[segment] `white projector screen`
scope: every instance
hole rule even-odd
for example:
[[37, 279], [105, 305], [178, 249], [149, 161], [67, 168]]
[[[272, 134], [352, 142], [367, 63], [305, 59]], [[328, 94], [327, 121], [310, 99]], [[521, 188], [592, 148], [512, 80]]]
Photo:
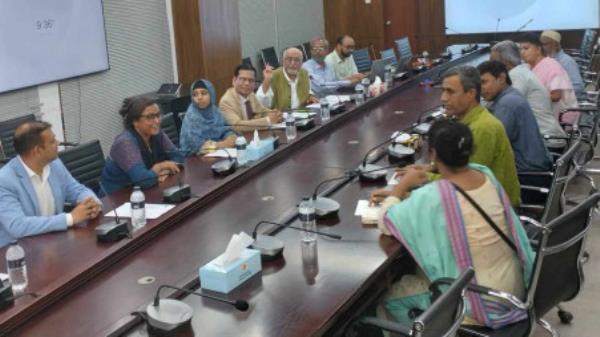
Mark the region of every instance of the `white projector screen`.
[[105, 70], [109, 68], [103, 13], [102, 0], [0, 0], [0, 93], [26, 87]]
[[598, 0], [473, 0], [445, 0], [446, 34], [486, 33], [501, 32], [514, 32], [529, 22], [522, 30], [526, 31], [552, 29], [560, 30], [572, 29], [599, 28], [600, 10]]

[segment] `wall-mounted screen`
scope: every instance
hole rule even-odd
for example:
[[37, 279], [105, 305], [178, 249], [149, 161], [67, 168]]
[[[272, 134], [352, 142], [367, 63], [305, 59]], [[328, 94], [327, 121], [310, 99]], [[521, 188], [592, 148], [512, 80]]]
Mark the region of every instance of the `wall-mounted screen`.
[[109, 69], [102, 0], [1, 0], [0, 5], [0, 92], [4, 92]]
[[593, 28], [598, 28], [600, 23], [600, 9], [598, 0], [466, 0], [445, 0], [445, 10], [446, 34], [453, 34], [508, 32], [513, 32], [519, 29], [526, 31], [552, 29], [559, 30]]

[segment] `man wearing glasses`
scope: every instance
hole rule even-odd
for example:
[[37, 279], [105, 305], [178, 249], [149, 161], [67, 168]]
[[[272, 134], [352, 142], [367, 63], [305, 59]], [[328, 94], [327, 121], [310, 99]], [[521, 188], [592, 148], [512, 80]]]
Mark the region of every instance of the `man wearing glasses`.
[[259, 102], [254, 93], [255, 79], [256, 70], [250, 64], [240, 64], [235, 70], [233, 80], [233, 87], [228, 89], [219, 102], [219, 107], [222, 112], [227, 123], [233, 127], [236, 132], [244, 132], [267, 127], [272, 124], [281, 123], [282, 117], [280, 111], [267, 109], [264, 105]]
[[355, 48], [355, 42], [353, 38], [347, 35], [343, 35], [336, 39], [336, 48], [325, 58], [325, 62], [332, 67], [338, 80], [349, 80], [355, 83], [363, 79], [367, 75], [359, 73], [353, 58], [352, 53]]
[[328, 41], [319, 37], [311, 40], [310, 42], [312, 58], [304, 63], [303, 68], [307, 70], [310, 76], [312, 93], [320, 97], [335, 93], [336, 89], [340, 87], [349, 86], [358, 81], [344, 80], [337, 80], [332, 67], [325, 62], [325, 58], [329, 51], [329, 45]]

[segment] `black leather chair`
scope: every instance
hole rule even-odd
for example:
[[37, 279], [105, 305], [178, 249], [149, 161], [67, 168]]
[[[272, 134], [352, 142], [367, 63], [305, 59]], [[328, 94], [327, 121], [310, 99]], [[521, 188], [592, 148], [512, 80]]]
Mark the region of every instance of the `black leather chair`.
[[275, 69], [279, 67], [280, 63], [276, 52], [274, 47], [269, 47], [261, 50], [260, 54], [261, 66], [261, 70], [267, 63]]
[[245, 57], [247, 58], [243, 58], [241, 61], [242, 64], [246, 64], [252, 66], [252, 62], [250, 57]]
[[303, 62], [309, 59], [308, 56], [308, 55], [303, 45], [301, 44], [294, 47], [298, 49], [302, 52], [303, 56]]
[[302, 44], [304, 50], [306, 55], [307, 59], [310, 59], [312, 57], [311, 50], [310, 42], [306, 42]]
[[431, 306], [414, 320], [412, 327], [407, 327], [397, 323], [372, 317], [364, 317], [360, 319], [360, 324], [376, 326], [386, 331], [389, 331], [403, 336], [426, 337], [455, 336], [465, 315], [464, 292], [474, 275], [474, 271], [470, 268], [464, 272], [455, 280], [451, 284], [445, 292], [435, 299]]
[[359, 72], [367, 72], [371, 70], [372, 62], [370, 57], [368, 48], [364, 48], [362, 49], [356, 50], [352, 52], [352, 55], [357, 68]]
[[181, 129], [181, 124], [183, 120], [181, 115], [183, 112], [183, 116], [191, 103], [191, 96], [187, 95], [173, 100], [171, 103], [171, 107], [169, 112], [171, 112], [174, 114], [177, 127], [178, 131], [182, 130]]
[[16, 156], [13, 142], [14, 132], [16, 128], [20, 125], [25, 122], [35, 121], [36, 119], [35, 115], [31, 114], [26, 115], [3, 121], [0, 122], [0, 160], [8, 160]]
[[170, 112], [161, 116], [161, 128], [168, 136], [175, 146], [179, 147], [179, 130], [176, 123], [174, 113]]
[[99, 183], [103, 168], [105, 164], [105, 158], [99, 140], [94, 140], [89, 142], [73, 147], [67, 149], [63, 151], [59, 152], [58, 156], [74, 178], [81, 183], [91, 189], [98, 194], [102, 194], [99, 187]]

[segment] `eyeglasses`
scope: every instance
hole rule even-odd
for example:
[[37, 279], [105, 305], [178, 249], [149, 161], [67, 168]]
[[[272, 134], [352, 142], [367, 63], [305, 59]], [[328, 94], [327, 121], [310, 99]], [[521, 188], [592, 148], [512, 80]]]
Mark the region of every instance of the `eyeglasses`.
[[287, 57], [284, 60], [287, 62], [293, 63], [291, 62], [300, 63], [302, 62], [302, 59], [300, 58], [291, 57]]
[[255, 83], [255, 79], [251, 78], [237, 77], [237, 80], [242, 83], [246, 82], [247, 83], [251, 84]]
[[140, 118], [143, 118], [149, 121], [157, 119], [160, 119], [160, 113], [151, 113], [153, 114], [140, 115]]
[[329, 48], [323, 47], [312, 47], [312, 50], [318, 52], [327, 50]]

